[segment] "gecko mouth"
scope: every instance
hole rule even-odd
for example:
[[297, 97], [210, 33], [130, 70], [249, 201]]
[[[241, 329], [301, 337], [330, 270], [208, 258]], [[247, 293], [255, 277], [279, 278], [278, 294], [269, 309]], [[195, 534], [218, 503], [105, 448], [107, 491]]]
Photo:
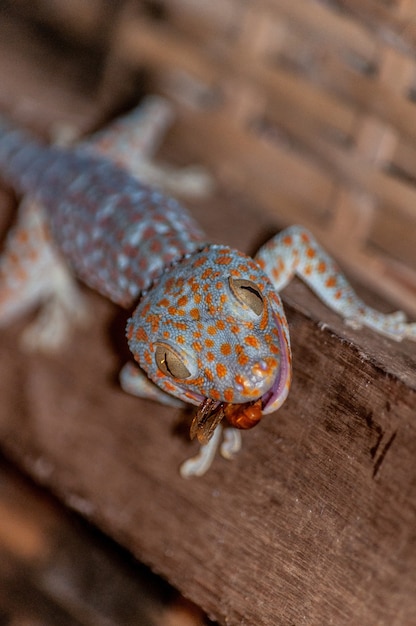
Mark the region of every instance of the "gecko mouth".
[[279, 371], [271, 387], [258, 399], [247, 403], [235, 404], [218, 401], [208, 398], [203, 399], [199, 406], [191, 424], [190, 435], [191, 439], [196, 437], [201, 444], [206, 444], [211, 438], [216, 428], [224, 418], [231, 426], [241, 429], [249, 429], [255, 426], [261, 419], [264, 414], [277, 410], [283, 403], [287, 396], [291, 378], [290, 355], [282, 330], [276, 318], [282, 352]]
[[249, 429], [255, 426], [261, 419], [267, 408], [278, 402], [284, 390], [284, 382], [286, 379], [286, 371], [284, 370], [279, 372], [274, 383], [270, 389], [258, 399], [247, 403], [236, 404], [217, 401], [206, 397], [200, 404], [191, 424], [190, 433], [191, 440], [196, 437], [200, 444], [206, 444], [211, 438], [216, 428], [224, 418], [232, 427], [240, 429]]

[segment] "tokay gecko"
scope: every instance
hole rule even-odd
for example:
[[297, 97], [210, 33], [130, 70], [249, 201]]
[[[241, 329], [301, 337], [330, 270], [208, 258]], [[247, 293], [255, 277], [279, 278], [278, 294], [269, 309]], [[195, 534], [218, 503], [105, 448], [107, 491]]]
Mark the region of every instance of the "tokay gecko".
[[120, 377], [122, 388], [131, 393], [178, 407], [188, 402], [198, 407], [191, 426], [191, 435], [202, 444], [198, 454], [181, 465], [181, 476], [202, 475], [210, 465], [219, 446], [222, 455], [229, 459], [241, 448], [240, 430], [253, 427], [265, 415], [276, 411], [287, 398], [291, 381], [291, 356], [288, 326], [278, 292], [297, 274], [329, 306], [355, 327], [365, 326], [394, 339], [416, 339], [416, 324], [407, 324], [401, 311], [386, 316], [363, 304], [334, 263], [305, 229], [295, 225], [280, 233], [260, 248], [254, 259], [225, 245], [210, 244], [188, 212], [165, 192], [194, 191], [203, 180], [201, 172], [160, 169], [149, 160], [172, 112], [164, 99], [154, 97], [146, 100], [138, 109], [74, 147], [45, 146], [7, 121], [0, 119], [0, 172], [2, 179], [24, 197], [16, 224], [9, 234], [0, 263], [0, 324], [5, 324], [36, 305], [43, 304], [40, 315], [24, 333], [22, 340], [31, 347], [56, 348], [63, 340], [70, 323], [81, 322], [88, 315], [71, 273], [122, 307], [136, 307], [126, 326], [127, 341], [137, 365], [132, 362], [123, 367]]

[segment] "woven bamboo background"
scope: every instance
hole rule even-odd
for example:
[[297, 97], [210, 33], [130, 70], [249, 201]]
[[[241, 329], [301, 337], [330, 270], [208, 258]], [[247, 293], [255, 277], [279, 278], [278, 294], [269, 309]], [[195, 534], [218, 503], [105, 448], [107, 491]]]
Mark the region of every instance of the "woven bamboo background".
[[103, 46], [105, 59], [100, 96], [110, 102], [123, 94], [138, 71], [146, 70], [154, 90], [167, 93], [178, 102], [180, 130], [199, 158], [213, 169], [221, 182], [245, 194], [258, 210], [267, 213], [276, 227], [299, 222], [309, 227], [350, 273], [415, 315], [416, 311], [416, 0], [191, 0], [128, 0], [123, 2], [38, 0], [31, 10], [76, 38]]

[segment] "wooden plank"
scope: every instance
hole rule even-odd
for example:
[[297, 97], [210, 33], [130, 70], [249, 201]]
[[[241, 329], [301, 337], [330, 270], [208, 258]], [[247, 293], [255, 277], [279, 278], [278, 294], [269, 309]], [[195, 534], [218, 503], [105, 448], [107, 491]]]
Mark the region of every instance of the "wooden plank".
[[[288, 306], [293, 338], [295, 377], [291, 396], [281, 411], [244, 436], [244, 450], [233, 463], [220, 459], [203, 479], [184, 481], [177, 475], [177, 465], [194, 450], [178, 432], [180, 413], [126, 396], [111, 381], [118, 367], [117, 353], [108, 343], [108, 329], [115, 311], [98, 297], [91, 298], [97, 322], [93, 329], [77, 335], [71, 349], [54, 358], [20, 355], [16, 350], [16, 332], [2, 333], [0, 433], [3, 448], [35, 477], [157, 571], [222, 623], [278, 626], [293, 623], [377, 624], [392, 626], [411, 623], [415, 615], [416, 553], [413, 539], [416, 516], [416, 494], [415, 353], [366, 333], [354, 336], [324, 314], [308, 294], [295, 286], [287, 295], [297, 307]], [[117, 325], [117, 336], [121, 338], [124, 329]], [[312, 312], [312, 318], [302, 313], [302, 308]], [[331, 326], [319, 326], [318, 317]]]
[[2, 624], [57, 626], [128, 626], [132, 624], [143, 626], [173, 626], [177, 623], [174, 619], [181, 609], [184, 626], [203, 626], [206, 622], [201, 612], [182, 598], [163, 581], [143, 566], [134, 562], [120, 547], [55, 501], [43, 490], [19, 474], [1, 457], [0, 462], [0, 618]]
[[[184, 417], [172, 410], [122, 394], [114, 380], [123, 353], [123, 318], [103, 299], [90, 295], [96, 321], [92, 328], [76, 334], [70, 348], [53, 358], [18, 353], [18, 326], [2, 333], [0, 364], [0, 436], [3, 448], [33, 475], [176, 586], [222, 623], [285, 626], [289, 623], [386, 624], [394, 626], [411, 621], [415, 611], [416, 555], [412, 541], [416, 498], [414, 456], [416, 452], [414, 405], [416, 398], [416, 346], [399, 346], [371, 334], [350, 332], [300, 285], [295, 285], [286, 293], [294, 346], [295, 380], [290, 398], [281, 411], [244, 436], [244, 451], [232, 464], [218, 458], [210, 473], [200, 480], [183, 481], [176, 472], [179, 463], [194, 450], [178, 428]], [[244, 250], [251, 238], [263, 236], [256, 211], [240, 213], [240, 220], [231, 220], [231, 213], [219, 198], [200, 204], [197, 215], [209, 211], [224, 239]], [[109, 327], [114, 341], [109, 342]]]

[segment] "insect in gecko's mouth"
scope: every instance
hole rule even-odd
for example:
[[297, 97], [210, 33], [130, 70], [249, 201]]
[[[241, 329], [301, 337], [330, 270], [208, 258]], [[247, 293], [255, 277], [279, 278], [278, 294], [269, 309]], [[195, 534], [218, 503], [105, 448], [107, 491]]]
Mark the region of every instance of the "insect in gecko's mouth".
[[196, 437], [201, 444], [206, 444], [211, 438], [216, 428], [224, 418], [233, 426], [237, 428], [246, 429], [253, 427], [262, 418], [261, 398], [256, 401], [242, 404], [234, 404], [216, 401], [206, 397], [200, 405], [193, 419], [190, 430], [190, 435], [191, 439]]
[[191, 424], [190, 433], [191, 439], [197, 438], [200, 444], [206, 444], [211, 438], [217, 426], [225, 419], [232, 426], [239, 429], [249, 429], [255, 426], [261, 419], [266, 408], [275, 403], [281, 395], [282, 391], [282, 387], [281, 382], [282, 376], [280, 373], [270, 389], [258, 399], [250, 402], [240, 404], [236, 404], [217, 401], [206, 397], [200, 404]]

